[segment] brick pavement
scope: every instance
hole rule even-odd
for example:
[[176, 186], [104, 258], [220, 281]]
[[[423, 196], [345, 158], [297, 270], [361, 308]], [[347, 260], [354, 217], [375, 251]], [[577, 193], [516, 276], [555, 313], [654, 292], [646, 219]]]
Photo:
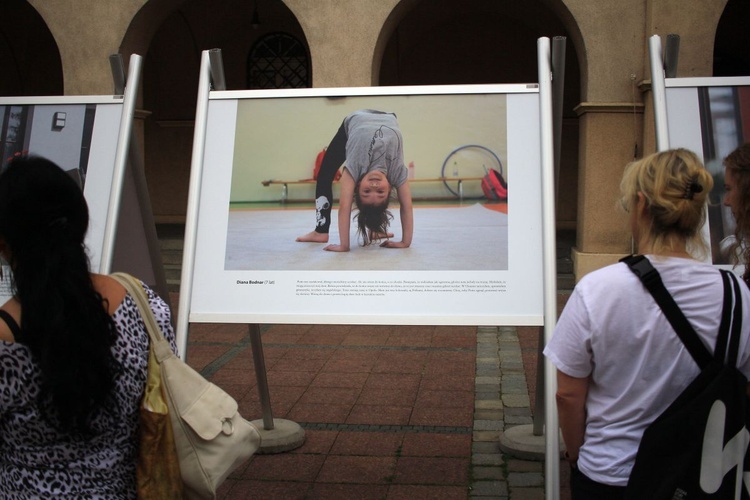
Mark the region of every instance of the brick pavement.
[[[508, 426], [531, 423], [534, 379], [536, 358], [534, 337], [538, 329], [500, 327], [296, 325], [274, 325], [261, 328], [273, 416], [292, 420], [305, 428], [306, 442], [299, 449], [276, 455], [255, 455], [226, 481], [220, 492], [220, 499], [259, 498], [300, 499], [328, 498], [446, 499], [489, 498], [522, 500], [544, 498], [544, 463], [516, 459], [500, 453], [498, 434]], [[241, 414], [250, 420], [262, 417], [246, 325], [193, 324], [189, 337], [187, 362], [238, 399]]]

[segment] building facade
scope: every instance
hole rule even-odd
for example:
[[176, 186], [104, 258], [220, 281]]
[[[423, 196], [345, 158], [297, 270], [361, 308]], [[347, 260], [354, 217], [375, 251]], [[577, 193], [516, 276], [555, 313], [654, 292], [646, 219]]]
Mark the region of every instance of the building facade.
[[353, 87], [360, 86], [498, 83], [536, 83], [536, 42], [539, 37], [565, 36], [567, 40], [563, 132], [557, 210], [557, 227], [576, 231], [573, 253], [576, 277], [609, 263], [632, 250], [626, 219], [616, 208], [620, 175], [626, 163], [655, 149], [649, 86], [648, 38], [652, 35], [678, 34], [681, 41], [677, 77], [747, 75], [750, 44], [744, 25], [750, 11], [743, 0], [624, 0], [613, 2], [582, 0], [401, 0], [141, 0], [4, 0], [0, 5], [0, 62], [3, 68], [0, 95], [68, 95], [111, 94], [113, 88], [109, 56], [118, 52], [127, 60], [133, 52], [145, 57], [137, 117], [137, 132], [142, 144], [148, 182], [157, 222], [182, 222], [185, 215], [200, 54], [203, 49], [221, 48], [228, 90], [277, 87]]

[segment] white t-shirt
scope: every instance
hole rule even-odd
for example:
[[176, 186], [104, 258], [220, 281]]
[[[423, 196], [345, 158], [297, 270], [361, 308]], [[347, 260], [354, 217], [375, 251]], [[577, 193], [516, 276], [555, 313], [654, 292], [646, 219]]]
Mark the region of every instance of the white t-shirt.
[[[561, 372], [578, 379], [592, 375], [586, 402], [587, 417], [585, 434], [577, 465], [584, 474], [595, 481], [616, 486], [626, 486], [642, 435], [646, 427], [668, 407], [699, 373], [698, 367], [639, 278], [622, 262], [591, 273], [581, 280], [568, 301], [549, 344], [543, 352]], [[712, 353], [718, 331], [722, 307], [723, 287], [719, 271], [711, 265], [688, 259], [647, 256], [660, 275], [667, 289], [707, 347]], [[743, 334], [739, 346], [738, 367], [750, 378], [750, 290], [741, 282], [743, 298]]]

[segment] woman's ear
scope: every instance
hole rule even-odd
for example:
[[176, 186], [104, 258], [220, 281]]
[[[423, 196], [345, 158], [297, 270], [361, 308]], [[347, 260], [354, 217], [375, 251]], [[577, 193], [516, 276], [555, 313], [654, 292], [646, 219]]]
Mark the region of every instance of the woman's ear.
[[635, 206], [635, 212], [639, 217], [644, 216], [648, 214], [648, 204], [646, 199], [644, 193], [639, 191], [637, 194], [637, 198]]

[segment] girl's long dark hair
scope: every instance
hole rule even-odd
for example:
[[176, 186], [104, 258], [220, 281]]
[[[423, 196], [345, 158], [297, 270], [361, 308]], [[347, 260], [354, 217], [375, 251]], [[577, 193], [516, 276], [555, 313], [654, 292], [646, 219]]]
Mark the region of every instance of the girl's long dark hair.
[[84, 243], [89, 218], [87, 205], [81, 190], [72, 178], [52, 162], [40, 157], [16, 157], [0, 175], [0, 235], [9, 249], [13, 291], [21, 306], [21, 342], [30, 349], [41, 370], [42, 386], [40, 397], [42, 408], [52, 408], [46, 416], [63, 431], [91, 432], [91, 418], [96, 409], [110, 409], [114, 402], [111, 395], [118, 366], [110, 350], [116, 339], [116, 326], [107, 311], [103, 298], [94, 288], [89, 272], [89, 263]]
[[362, 246], [369, 246], [372, 242], [371, 233], [384, 235], [387, 234], [390, 222], [394, 217], [388, 209], [391, 196], [386, 197], [383, 203], [378, 205], [369, 205], [362, 203], [359, 194], [361, 179], [355, 184], [354, 197], [354, 201], [357, 212], [354, 217], [357, 225], [357, 233], [362, 239]]

